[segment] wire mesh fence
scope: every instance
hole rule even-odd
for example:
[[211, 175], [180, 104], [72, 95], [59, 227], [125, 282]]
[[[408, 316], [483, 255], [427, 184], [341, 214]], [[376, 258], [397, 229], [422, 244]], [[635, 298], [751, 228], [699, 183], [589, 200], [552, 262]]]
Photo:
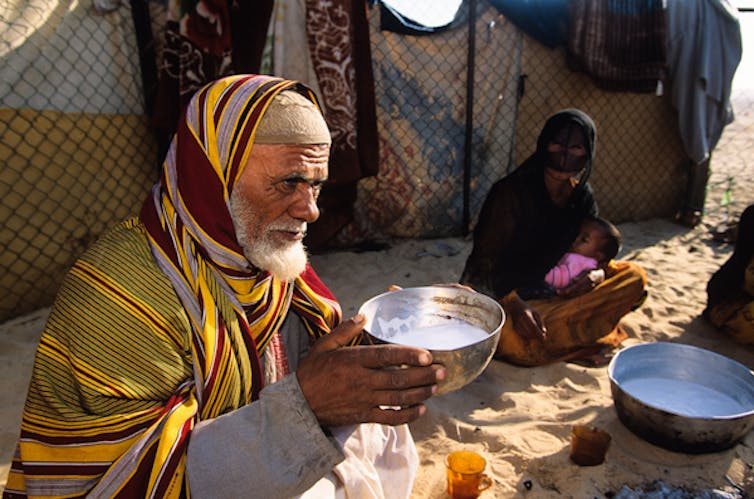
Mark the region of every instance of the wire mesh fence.
[[135, 39], [130, 10], [124, 5], [110, 12], [100, 12], [89, 3], [32, 0], [11, 6], [4, 2], [0, 11], [0, 56], [3, 68], [0, 83], [0, 155], [4, 163], [0, 175], [0, 251], [2, 255], [2, 273], [0, 277], [0, 320], [20, 315], [50, 303], [67, 269], [91, 242], [116, 221], [135, 213], [148, 187], [156, 177], [156, 147], [144, 112]]
[[[673, 112], [665, 98], [654, 95], [607, 92], [597, 89], [588, 76], [568, 70], [563, 51], [546, 48], [519, 31], [486, 1], [466, 2], [452, 25], [431, 33], [397, 32], [388, 28], [378, 7], [369, 10], [370, 31], [380, 147], [380, 173], [360, 182], [354, 222], [337, 235], [340, 244], [379, 239], [459, 236], [468, 232], [490, 186], [530, 154], [546, 117], [564, 107], [580, 107], [593, 117], [598, 127], [597, 163], [591, 180], [603, 215], [617, 222], [672, 215], [682, 200], [685, 175], [682, 150]], [[0, 8], [0, 56], [3, 66], [0, 82], [0, 157], [5, 159], [0, 175], [0, 321], [49, 305], [67, 269], [92, 241], [115, 222], [137, 213], [149, 186], [157, 179], [158, 148], [145, 108], [137, 44], [131, 9], [127, 3], [86, 3], [33, 0]], [[730, 181], [716, 178], [715, 161], [738, 162], [743, 175], [750, 175], [751, 125], [729, 126], [721, 142], [736, 144], [713, 158], [711, 184]], [[751, 116], [751, 100], [736, 108], [738, 116]]]
[[[591, 179], [603, 216], [618, 222], [672, 215], [681, 203], [685, 185], [684, 154], [678, 133], [675, 115], [666, 96], [653, 93], [608, 92], [597, 88], [588, 75], [569, 70], [564, 48], [549, 49], [521, 32], [487, 1], [465, 2], [455, 22], [431, 32], [420, 32], [410, 23], [397, 23], [386, 9], [372, 9], [370, 20], [373, 65], [375, 73], [381, 152], [379, 175], [360, 182], [355, 222], [339, 234], [343, 244], [356, 240], [401, 237], [435, 237], [465, 234], [472, 226], [489, 187], [534, 152], [537, 137], [547, 117], [562, 108], [579, 107], [595, 120], [599, 135], [596, 165]], [[411, 5], [413, 16], [435, 17]], [[471, 23], [468, 18], [471, 7], [475, 9]]]
[[512, 27], [487, 3], [479, 2], [469, 23], [469, 6], [476, 2], [466, 2], [452, 27], [429, 34], [407, 34], [386, 29], [385, 10], [371, 12], [370, 29], [380, 143], [380, 173], [361, 182], [356, 207], [356, 221], [338, 236], [345, 242], [364, 239], [385, 239], [393, 237], [437, 237], [464, 233], [473, 214], [479, 209], [491, 182], [503, 175], [507, 168], [513, 145], [523, 35]]

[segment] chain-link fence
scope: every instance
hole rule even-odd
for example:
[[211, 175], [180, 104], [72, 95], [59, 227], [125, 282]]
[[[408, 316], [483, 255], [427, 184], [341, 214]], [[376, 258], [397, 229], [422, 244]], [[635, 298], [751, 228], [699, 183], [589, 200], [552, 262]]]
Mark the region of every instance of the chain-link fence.
[[90, 2], [61, 2], [57, 0], [32, 0], [13, 4], [0, 1], [0, 57], [2, 61], [2, 78], [0, 82], [0, 158], [4, 159], [0, 177], [0, 245], [2, 273], [0, 279], [0, 320], [25, 313], [50, 303], [65, 272], [86, 247], [108, 227], [123, 218], [136, 213], [149, 185], [156, 179], [156, 148], [144, 111], [136, 44], [130, 10], [124, 5], [108, 13], [97, 11]]
[[[488, 188], [533, 151], [536, 138], [546, 117], [564, 107], [580, 107], [592, 116], [598, 127], [597, 161], [591, 180], [603, 215], [617, 222], [671, 216], [682, 202], [686, 173], [674, 115], [666, 98], [653, 95], [599, 91], [586, 75], [568, 70], [563, 50], [546, 48], [521, 32], [484, 0], [466, 1], [452, 27], [431, 34], [401, 33], [385, 29], [379, 8], [370, 8], [369, 15], [380, 146], [380, 174], [360, 182], [354, 222], [337, 235], [341, 244], [405, 237], [438, 237], [463, 235], [471, 228]], [[14, 5], [0, 4], [0, 55], [3, 65], [0, 87], [0, 157], [5, 159], [0, 175], [0, 266], [0, 321], [50, 304], [67, 268], [96, 237], [120, 219], [136, 214], [157, 173], [158, 149], [145, 112], [138, 50], [129, 5], [114, 2], [108, 12], [86, 3], [31, 0]], [[735, 152], [743, 165], [752, 144], [751, 128], [729, 128], [737, 135]], [[476, 5], [470, 19], [469, 4]]]
[[[619, 222], [671, 215], [680, 206], [685, 187], [684, 155], [678, 134], [676, 118], [665, 95], [601, 91], [587, 75], [569, 70], [564, 48], [549, 49], [521, 32], [487, 1], [465, 2], [456, 22], [446, 29], [429, 34], [409, 33], [402, 24], [400, 33], [388, 29], [385, 9], [372, 9], [370, 35], [375, 73], [381, 152], [379, 175], [361, 182], [355, 222], [339, 235], [343, 240], [375, 239], [396, 237], [435, 237], [464, 234], [474, 223], [474, 219], [491, 185], [534, 152], [537, 137], [547, 117], [562, 108], [577, 107], [588, 113], [596, 122], [598, 133], [597, 159], [591, 179], [603, 216]], [[476, 5], [472, 23], [468, 21], [468, 5]]]
[[345, 240], [376, 239], [396, 237], [435, 237], [461, 234], [480, 207], [491, 182], [505, 173], [512, 152], [517, 106], [518, 76], [520, 72], [523, 35], [511, 26], [490, 5], [480, 1], [472, 22], [468, 22], [469, 1], [465, 3], [457, 19], [450, 28], [430, 34], [406, 34], [384, 29], [386, 11], [373, 9], [370, 16], [371, 40], [380, 145], [380, 173], [361, 182], [356, 207], [356, 221], [338, 236]]

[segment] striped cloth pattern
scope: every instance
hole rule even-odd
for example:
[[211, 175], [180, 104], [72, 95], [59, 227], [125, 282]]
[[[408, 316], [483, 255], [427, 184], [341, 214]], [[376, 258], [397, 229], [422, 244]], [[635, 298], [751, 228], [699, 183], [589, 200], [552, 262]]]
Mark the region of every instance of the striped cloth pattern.
[[570, 22], [567, 51], [568, 62], [572, 69], [582, 71], [590, 75], [597, 86], [606, 90], [644, 93], [655, 92], [659, 81], [665, 78], [667, 71], [667, 29], [665, 1], [660, 0], [570, 0], [568, 9]]
[[257, 75], [235, 75], [208, 85], [194, 95], [181, 121], [164, 164], [162, 177], [143, 206], [139, 219], [128, 220], [102, 238], [74, 265], [59, 293], [40, 342], [22, 424], [22, 433], [5, 492], [5, 497], [116, 497], [186, 497], [189, 491], [184, 471], [190, 433], [197, 421], [213, 418], [256, 400], [262, 384], [260, 355], [290, 309], [299, 315], [313, 339], [327, 333], [341, 320], [341, 308], [310, 266], [292, 283], [281, 282], [268, 273], [250, 266], [236, 240], [228, 207], [230, 194], [247, 161], [257, 124], [274, 95], [290, 88], [317, 102], [311, 91], [297, 82]]

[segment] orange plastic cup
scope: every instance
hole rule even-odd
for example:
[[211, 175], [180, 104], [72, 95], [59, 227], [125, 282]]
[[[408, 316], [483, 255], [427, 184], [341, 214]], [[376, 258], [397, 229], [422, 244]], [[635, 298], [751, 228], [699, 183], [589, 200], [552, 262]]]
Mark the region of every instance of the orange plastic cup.
[[591, 466], [598, 465], [604, 462], [605, 456], [610, 445], [611, 437], [608, 433], [600, 429], [586, 425], [576, 425], [572, 428], [571, 437], [571, 442], [570, 459], [575, 463], [582, 466]]
[[446, 459], [447, 479], [447, 492], [454, 499], [468, 499], [477, 498], [482, 492], [490, 487], [493, 483], [489, 476], [484, 473], [486, 465], [486, 461], [483, 457], [476, 453], [471, 451], [461, 450], [463, 451], [456, 451], [448, 455]]

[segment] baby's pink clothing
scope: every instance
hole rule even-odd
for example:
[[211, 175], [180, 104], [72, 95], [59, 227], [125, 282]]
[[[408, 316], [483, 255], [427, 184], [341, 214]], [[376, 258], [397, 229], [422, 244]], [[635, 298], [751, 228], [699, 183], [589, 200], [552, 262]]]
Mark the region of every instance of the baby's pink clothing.
[[577, 276], [585, 270], [590, 270], [598, 268], [598, 261], [593, 258], [574, 253], [567, 252], [559, 261], [545, 276], [544, 280], [551, 285], [557, 290], [564, 288]]

